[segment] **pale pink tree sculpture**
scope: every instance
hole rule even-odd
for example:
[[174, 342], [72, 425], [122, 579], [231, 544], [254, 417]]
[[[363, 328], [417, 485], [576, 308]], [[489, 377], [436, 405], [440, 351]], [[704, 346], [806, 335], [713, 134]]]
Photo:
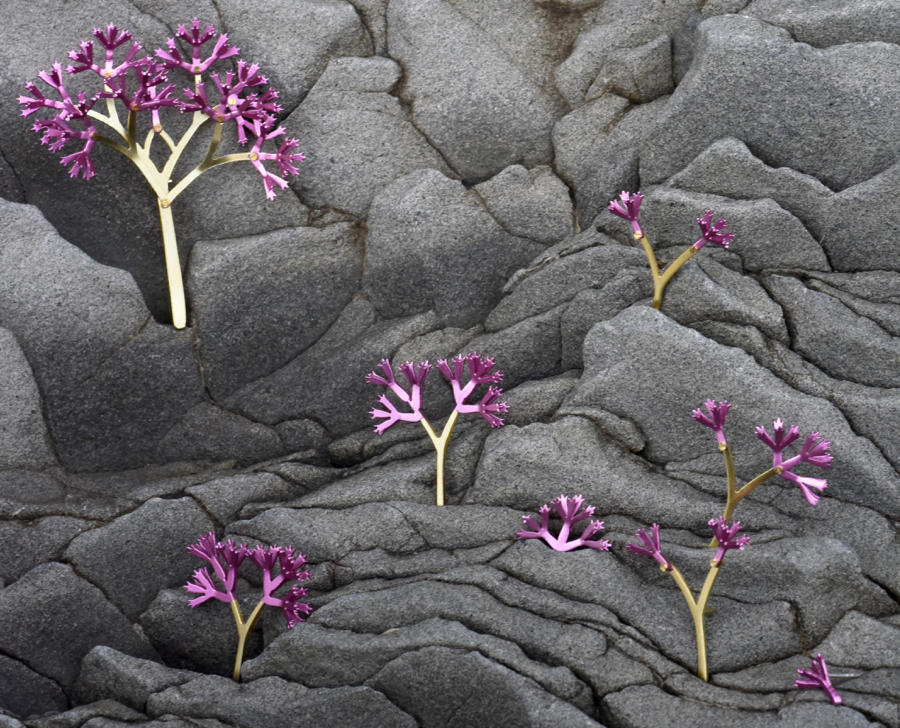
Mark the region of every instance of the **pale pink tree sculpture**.
[[[281, 110], [274, 90], [256, 66], [239, 59], [233, 69], [206, 74], [211, 67], [237, 55], [240, 50], [229, 45], [227, 35], [219, 35], [206, 59], [200, 48], [217, 36], [211, 24], [202, 30], [197, 18], [187, 27], [181, 24], [175, 37], [191, 48], [190, 58], [182, 57], [176, 39], [168, 38], [166, 50], [158, 49], [153, 57], [143, 54], [141, 43], [133, 42], [131, 33], [112, 25], [92, 31], [103, 57], [95, 58], [94, 41], [86, 41], [68, 54], [73, 63], [66, 68], [65, 74], [95, 73], [100, 86], [93, 95], [67, 92], [61, 63], [55, 62], [50, 72], [41, 71], [38, 76], [59, 98], [47, 98], [34, 82], [25, 83], [29, 96], [18, 97], [25, 117], [47, 108], [54, 112], [50, 119], [38, 119], [32, 127], [52, 151], [59, 151], [70, 142], [84, 143], [80, 150], [61, 158], [61, 163], [70, 167], [70, 175], [90, 179], [96, 173], [90, 155], [96, 143], [107, 145], [129, 159], [142, 173], [157, 197], [174, 327], [185, 328], [187, 318], [181, 271], [171, 204], [203, 172], [227, 163], [247, 161], [261, 174], [267, 198], [275, 198], [275, 188], [287, 187], [285, 176], [299, 174], [296, 165], [305, 158], [295, 150], [299, 143], [292, 139], [284, 139], [276, 151], [263, 151], [263, 146], [285, 136], [284, 128], [276, 125], [276, 116]], [[212, 123], [212, 131], [204, 159], [173, 186], [175, 167], [195, 133]], [[162, 126], [160, 111], [169, 107], [192, 115], [191, 124], [176, 143]], [[248, 152], [216, 156], [226, 124], [235, 123], [240, 145], [253, 141]], [[171, 153], [160, 168], [155, 164], [150, 148], [158, 135]], [[168, 81], [173, 70], [187, 75], [189, 82], [180, 100], [173, 96], [177, 85]], [[139, 143], [138, 118], [142, 113], [150, 116], [145, 140]], [[119, 63], [115, 58], [117, 50], [132, 40]], [[274, 162], [280, 174], [272, 173], [262, 162]], [[123, 106], [127, 116], [122, 123], [116, 102]], [[98, 124], [112, 131], [118, 138], [104, 135]], [[96, 110], [103, 100], [106, 114]]]
[[[421, 422], [437, 452], [436, 486], [436, 505], [444, 506], [444, 465], [450, 436], [460, 414], [472, 413], [481, 415], [493, 428], [503, 426], [503, 420], [498, 415], [508, 411], [508, 405], [500, 400], [503, 392], [497, 387], [489, 386], [481, 400], [471, 404], [466, 402], [480, 384], [494, 385], [502, 380], [502, 374], [498, 371], [491, 372], [495, 365], [493, 358], [481, 356], [474, 352], [469, 354], [456, 356], [451, 361], [439, 360], [436, 367], [451, 384], [456, 406], [448, 419], [439, 437], [422, 412], [421, 388], [431, 368], [428, 360], [417, 365], [410, 362], [401, 365], [400, 370], [411, 387], [408, 393], [395, 379], [390, 360], [384, 359], [380, 362], [381, 374], [374, 370], [365, 379], [369, 383], [385, 387], [410, 410], [402, 413], [386, 395], [379, 396], [378, 401], [382, 408], [374, 407], [370, 412], [371, 418], [384, 420], [374, 427], [379, 436], [398, 421]], [[469, 381], [463, 385], [462, 381], [467, 364], [469, 371]]]
[[[207, 568], [195, 570], [192, 581], [185, 585], [185, 590], [201, 595], [189, 601], [189, 605], [194, 608], [209, 600], [214, 599], [230, 604], [239, 638], [233, 676], [234, 682], [240, 682], [241, 667], [247, 637], [254, 628], [264, 606], [268, 605], [282, 609], [290, 630], [312, 611], [310, 605], [299, 600], [308, 594], [305, 588], [296, 583], [284, 596], [278, 597], [273, 593], [290, 581], [307, 581], [310, 577], [309, 572], [300, 568], [306, 563], [306, 557], [289, 546], [285, 547], [274, 545], [267, 547], [260, 546], [250, 549], [244, 544], [236, 545], [230, 540], [224, 543], [218, 542], [214, 533], [210, 532], [188, 548], [189, 553], [208, 562], [221, 586], [217, 587]], [[245, 621], [234, 591], [239, 567], [248, 558], [261, 569], [263, 577], [263, 596]]]

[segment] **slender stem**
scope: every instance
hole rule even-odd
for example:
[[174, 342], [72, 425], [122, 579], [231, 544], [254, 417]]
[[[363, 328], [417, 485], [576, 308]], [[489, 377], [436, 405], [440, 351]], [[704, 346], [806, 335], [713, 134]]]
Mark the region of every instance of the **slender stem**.
[[[725, 463], [726, 473], [726, 507], [724, 516], [726, 523], [729, 521], [736, 505], [735, 497], [736, 495], [736, 476], [732, 454], [729, 446], [725, 443], [720, 443], [719, 448], [723, 455]], [[717, 538], [714, 536], [709, 545], [710, 548], [716, 548], [718, 544]]]
[[[776, 467], [768, 470], [754, 478], [739, 489], [735, 490], [729, 487], [728, 498], [725, 511], [723, 515], [726, 523], [730, 522], [736, 508], [740, 501], [759, 486], [766, 482], [773, 477], [780, 475], [783, 471], [781, 467]], [[717, 540], [714, 536], [709, 545], [710, 549], [718, 546]], [[726, 458], [726, 467], [728, 462]]]
[[437, 436], [430, 424], [424, 417], [421, 421], [435, 448], [437, 455], [437, 460], [436, 471], [437, 475], [436, 498], [436, 505], [440, 506], [444, 506], [444, 466], [449, 440], [459, 415], [458, 411], [454, 409], [447, 421], [440, 437]]
[[241, 678], [241, 668], [247, 635], [253, 630], [264, 605], [263, 601], [259, 602], [251, 613], [247, 621], [244, 622], [238, 601], [233, 599], [230, 603], [238, 632], [238, 638], [239, 638], [235, 663], [233, 674], [233, 680], [239, 683]]
[[705, 634], [705, 616], [707, 604], [714, 584], [718, 576], [721, 564], [711, 562], [710, 568], [698, 599], [695, 600], [691, 591], [679, 570], [673, 566], [671, 573], [683, 595], [688, 605], [695, 627], [698, 661], [698, 675], [703, 681], [708, 681], [707, 652]]
[[186, 325], [186, 308], [180, 260], [179, 256], [171, 207], [167, 200], [157, 199], [160, 217], [165, 261], [168, 281], [169, 285], [173, 324], [176, 329], [183, 329]]
[[646, 235], [639, 238], [643, 248], [647, 256], [653, 277], [654, 281], [659, 278], [659, 271], [658, 262], [654, 252]]

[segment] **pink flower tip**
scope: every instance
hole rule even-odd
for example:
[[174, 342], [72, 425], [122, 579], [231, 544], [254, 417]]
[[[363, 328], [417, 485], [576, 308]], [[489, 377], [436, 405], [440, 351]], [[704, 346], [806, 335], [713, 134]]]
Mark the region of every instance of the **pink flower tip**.
[[820, 689], [824, 691], [833, 705], [840, 705], [842, 702], [841, 698], [831, 683], [827, 665], [821, 654], [818, 654], [812, 661], [811, 669], [800, 668], [797, 671], [801, 678], [795, 682], [795, 688], [804, 690], [811, 689]]
[[538, 538], [544, 540], [554, 551], [567, 552], [583, 546], [597, 550], [607, 551], [610, 547], [610, 541], [591, 538], [605, 527], [602, 521], [591, 521], [584, 529], [580, 537], [570, 540], [570, 529], [575, 523], [593, 517], [594, 507], [588, 506], [581, 510], [584, 499], [581, 495], [569, 497], [561, 495], [551, 502], [563, 522], [559, 535], [553, 536], [549, 530], [550, 507], [545, 504], [538, 510], [542, 520], [540, 524], [531, 516], [523, 515], [523, 522], [526, 528], [517, 533], [517, 539]]
[[699, 408], [692, 411], [692, 418], [701, 424], [714, 430], [719, 445], [723, 447], [727, 445], [723, 430], [726, 416], [731, 406], [726, 400], [718, 403], [711, 399], [706, 401], [705, 405], [708, 415], [704, 415]]
[[697, 222], [701, 229], [701, 238], [697, 240], [693, 247], [699, 250], [707, 243], [713, 243], [727, 249], [736, 236], [732, 232], [724, 232], [727, 225], [726, 219], [719, 219], [716, 223], [712, 223], [713, 211], [705, 210], [701, 217], [697, 218]]
[[611, 213], [630, 222], [632, 226], [635, 238], [643, 237], [643, 232], [637, 220], [641, 203], [644, 197], [639, 193], [630, 194], [624, 190], [620, 195], [620, 199], [611, 201], [607, 209]]

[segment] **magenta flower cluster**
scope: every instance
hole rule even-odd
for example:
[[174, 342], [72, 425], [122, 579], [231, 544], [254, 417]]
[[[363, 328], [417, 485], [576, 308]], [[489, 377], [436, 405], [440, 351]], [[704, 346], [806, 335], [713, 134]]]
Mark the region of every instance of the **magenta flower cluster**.
[[833, 705], [840, 705], [842, 702], [841, 698], [831, 683], [827, 666], [824, 659], [821, 654], [816, 654], [818, 655], [814, 658], [810, 669], [799, 668], [797, 671], [801, 678], [795, 681], [795, 688], [800, 689], [820, 689], [824, 691]]
[[563, 523], [557, 536], [553, 536], [549, 531], [550, 505], [543, 505], [539, 510], [541, 521], [540, 525], [531, 516], [523, 515], [523, 521], [526, 528], [517, 533], [518, 539], [537, 538], [543, 539], [554, 551], [567, 552], [583, 546], [599, 550], [607, 551], [610, 547], [609, 541], [598, 539], [591, 540], [592, 537], [604, 528], [604, 522], [592, 520], [584, 529], [581, 535], [577, 538], [570, 540], [571, 529], [574, 524], [592, 517], [595, 511], [594, 506], [588, 506], [581, 510], [584, 499], [582, 495], [570, 497], [561, 495], [551, 502]]
[[[439, 360], [436, 367], [451, 384], [456, 405], [455, 410], [461, 414], [478, 413], [493, 427], [503, 426], [503, 420], [498, 415], [508, 411], [508, 404], [499, 400], [503, 393], [498, 387], [490, 386], [480, 401], [471, 405], [466, 402], [479, 384], [494, 384], [502, 381], [502, 374], [498, 371], [491, 372], [496, 363], [489, 357], [482, 357], [474, 352], [470, 354], [456, 356], [451, 361]], [[375, 426], [375, 432], [380, 435], [398, 421], [419, 422], [425, 418], [421, 410], [421, 388], [431, 368], [428, 360], [417, 365], [410, 362], [401, 365], [400, 371], [411, 386], [409, 393], [396, 381], [391, 364], [386, 358], [379, 363], [383, 374], [372, 372], [365, 377], [368, 383], [386, 387], [402, 402], [409, 406], [410, 412], [402, 412], [383, 394], [377, 399], [384, 409], [374, 408], [370, 411], [371, 418], [385, 420]], [[469, 370], [469, 381], [463, 385], [462, 380], [467, 363]]]
[[[162, 107], [177, 107], [182, 112], [201, 112], [218, 123], [235, 121], [240, 144], [245, 145], [250, 134], [254, 139], [249, 159], [262, 176], [268, 199], [275, 198], [274, 187], [287, 187], [286, 175], [297, 174], [296, 164], [305, 158], [296, 152], [297, 140], [287, 139], [276, 152], [261, 152], [262, 144], [286, 134], [283, 127], [275, 127], [275, 115], [281, 112], [277, 91], [267, 86], [268, 79], [259, 73], [259, 67], [238, 59], [235, 71], [211, 73], [208, 80], [200, 78], [213, 64], [237, 55], [240, 50], [229, 45], [227, 35], [220, 34], [207, 58], [201, 58], [201, 47], [216, 36], [216, 29], [210, 25], [201, 32], [199, 20], [195, 19], [189, 28], [180, 25], [175, 36], [192, 47], [192, 58], [182, 58], [174, 38], [167, 39], [167, 50], [157, 49], [156, 58], [142, 54], [142, 44], [132, 41], [132, 34], [110, 23], [105, 30], [95, 29], [92, 34], [104, 52], [104, 59], [95, 59], [94, 41], [86, 41], [68, 54], [72, 62], [65, 71], [71, 75], [88, 71], [96, 73], [103, 86], [91, 97], [82, 92], [72, 95], [65, 89], [62, 65], [55, 61], [51, 71], [39, 73], [39, 79], [56, 92], [60, 99], [46, 98], [33, 81], [25, 84], [29, 96], [20, 96], [18, 100], [25, 108], [21, 114], [26, 117], [44, 108], [54, 110], [53, 118], [37, 120], [33, 127], [52, 151], [58, 151], [71, 141], [84, 141], [79, 151], [62, 158], [61, 163], [70, 167], [70, 176], [93, 177], [95, 172], [90, 153], [100, 135], [90, 115], [95, 104], [102, 99], [119, 100], [131, 112], [150, 111], [153, 131], [162, 132], [159, 115]], [[184, 100], [174, 99], [175, 84], [169, 82], [168, 73], [177, 68], [192, 76], [190, 85], [183, 89]], [[115, 61], [115, 51], [131, 40], [131, 45], [120, 64]], [[281, 174], [273, 174], [263, 165], [262, 161], [275, 161]], [[213, 89], [206, 88], [210, 79]]]
[[817, 505], [819, 497], [809, 489], [815, 489], [821, 492], [827, 487], [827, 480], [823, 479], [797, 475], [790, 471], [799, 464], [805, 463], [823, 469], [831, 467], [832, 456], [828, 450], [830, 443], [821, 439], [818, 432], [813, 432], [807, 435], [798, 455], [786, 460], [782, 459], [784, 449], [800, 437], [799, 427], [793, 426], [786, 431], [782, 419], [776, 419], [773, 426], [774, 438], [769, 435], [764, 427], [756, 427], [756, 436], [773, 450], [773, 468], [781, 468], [780, 477], [799, 486], [806, 500], [812, 505]]
[[698, 250], [702, 248], [706, 243], [713, 243], [727, 249], [735, 237], [734, 233], [724, 231], [727, 226], [727, 221], [720, 218], [716, 223], [712, 223], [713, 211], [705, 210], [701, 217], [697, 218], [697, 222], [701, 229], [701, 238], [694, 243], [693, 247]]
[[[194, 580], [185, 585], [186, 591], [201, 595], [188, 603], [193, 608], [213, 598], [228, 603], [236, 601], [234, 591], [238, 570], [243, 561], [248, 558], [263, 571], [263, 596], [261, 600], [264, 604], [282, 609], [290, 629], [311, 613], [311, 605], [298, 601], [308, 593], [304, 587], [295, 584], [284, 597], [275, 597], [274, 592], [289, 581], [307, 581], [310, 577], [309, 572], [300, 570], [306, 562], [305, 556], [289, 547], [273, 545], [268, 547], [258, 546], [251, 550], [244, 544], [236, 545], [230, 540], [224, 543], [218, 542], [214, 533], [210, 532], [188, 548], [189, 553], [208, 562], [222, 587], [217, 587], [207, 568], [198, 569], [193, 573]], [[277, 565], [278, 573], [274, 573]]]
[[638, 222], [638, 217], [641, 203], [643, 199], [643, 195], [639, 193], [630, 194], [624, 190], [620, 195], [620, 200], [615, 200], [611, 201], [607, 209], [611, 213], [628, 221], [632, 226], [635, 237], [642, 237], [643, 233], [642, 229]]

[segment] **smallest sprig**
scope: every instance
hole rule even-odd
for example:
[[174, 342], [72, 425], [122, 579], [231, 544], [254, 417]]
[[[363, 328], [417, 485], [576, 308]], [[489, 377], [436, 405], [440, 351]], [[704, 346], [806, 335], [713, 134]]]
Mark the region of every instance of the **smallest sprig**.
[[639, 239], [648, 259], [654, 283], [653, 309], [661, 309], [663, 292], [667, 284], [678, 270], [709, 242], [727, 249], [736, 236], [733, 232], [726, 232], [727, 221], [721, 218], [716, 222], [712, 223], [713, 211], [707, 210], [697, 219], [701, 232], [701, 237], [661, 272], [657, 258], [648, 238], [638, 221], [640, 207], [644, 197], [639, 193], [632, 194], [623, 190], [618, 200], [610, 201], [607, 211], [629, 222], [632, 226], [634, 238]]
[[795, 688], [804, 690], [813, 689], [821, 689], [826, 693], [831, 703], [835, 705], [840, 705], [843, 701], [831, 683], [827, 666], [825, 661], [821, 654], [812, 659], [812, 664], [810, 669], [800, 668], [797, 671], [801, 678], [795, 681]]
[[590, 539], [605, 527], [603, 521], [592, 520], [584, 529], [580, 537], [570, 540], [571, 529], [573, 525], [594, 515], [595, 509], [592, 505], [581, 510], [584, 499], [582, 495], [568, 497], [562, 494], [551, 502], [562, 521], [562, 525], [558, 536], [553, 536], [549, 531], [550, 507], [545, 504], [539, 510], [541, 521], [540, 525], [532, 516], [523, 515], [523, 521], [526, 528], [517, 533], [518, 539], [538, 538], [543, 540], [554, 550], [560, 552], [568, 552], [580, 547], [585, 547], [608, 552], [611, 542], [600, 539]]
[[[250, 550], [245, 544], [235, 545], [233, 541], [219, 542], [214, 533], [210, 532], [188, 547], [189, 553], [208, 562], [222, 587], [217, 587], [207, 568], [197, 569], [185, 587], [188, 592], [201, 595], [189, 601], [189, 605], [194, 608], [211, 599], [230, 604], [238, 632], [239, 640], [233, 676], [236, 682], [240, 682], [240, 673], [246, 639], [255, 626], [263, 607], [267, 605], [282, 609], [289, 629], [304, 620], [311, 612], [310, 604], [299, 601], [308, 594], [305, 588], [296, 583], [285, 595], [275, 597], [275, 592], [286, 583], [293, 581], [308, 581], [310, 577], [309, 571], [300, 569], [306, 564], [306, 558], [301, 552], [295, 552], [292, 546], [284, 547], [273, 545], [266, 547], [259, 545]], [[263, 596], [245, 622], [234, 591], [239, 567], [248, 558], [261, 569], [263, 578]]]

